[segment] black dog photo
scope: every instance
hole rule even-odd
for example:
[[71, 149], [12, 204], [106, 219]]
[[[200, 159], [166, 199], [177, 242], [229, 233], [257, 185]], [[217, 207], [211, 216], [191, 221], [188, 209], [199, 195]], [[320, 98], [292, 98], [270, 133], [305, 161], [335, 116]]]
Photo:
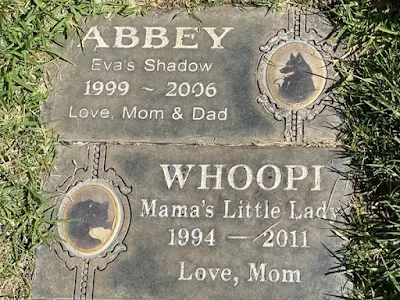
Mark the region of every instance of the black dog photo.
[[312, 95], [315, 90], [314, 83], [312, 77], [313, 76], [311, 68], [304, 59], [301, 53], [298, 53], [296, 57], [292, 52], [289, 59], [286, 64], [283, 68], [279, 70], [282, 75], [284, 80], [282, 84], [279, 88], [279, 95], [283, 98], [289, 103], [293, 104], [301, 102], [308, 99]]
[[71, 207], [68, 218], [72, 220], [68, 225], [68, 234], [71, 240], [81, 249], [90, 250], [99, 246], [111, 235], [112, 222], [108, 222], [109, 217], [108, 212], [109, 203], [100, 203], [90, 199], [77, 203]]

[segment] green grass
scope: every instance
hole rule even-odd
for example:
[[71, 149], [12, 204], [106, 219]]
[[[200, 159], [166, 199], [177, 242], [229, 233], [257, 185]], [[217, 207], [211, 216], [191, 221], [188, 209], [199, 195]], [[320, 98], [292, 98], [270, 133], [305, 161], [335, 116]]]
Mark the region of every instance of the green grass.
[[354, 198], [351, 211], [347, 217], [348, 225], [345, 234], [349, 242], [343, 253], [343, 263], [354, 284], [352, 299], [400, 299], [400, 88], [400, 1], [342, 0], [335, 12], [340, 28], [338, 34], [351, 50], [349, 61], [343, 61], [339, 67], [346, 81], [341, 88], [341, 95], [343, 99], [343, 137], [346, 151], [351, 160], [352, 175], [358, 197]]
[[78, 30], [78, 24], [87, 17], [103, 14], [112, 17], [117, 14], [124, 16], [143, 13], [148, 5], [125, 4], [121, 1], [114, 1], [110, 4], [102, 4], [101, 2], [61, 0], [34, 1], [24, 0], [2, 0], [0, 4], [0, 169], [0, 299], [29, 299], [29, 284], [33, 269], [32, 256], [37, 246], [47, 242], [51, 237], [49, 230], [50, 224], [44, 217], [47, 200], [43, 195], [43, 184], [52, 167], [55, 147], [57, 142], [53, 133], [46, 130], [39, 120], [40, 105], [47, 100], [48, 94], [44, 73], [47, 64], [58, 57], [51, 49], [54, 44], [58, 44], [57, 38], [65, 36]]
[[[354, 283], [351, 299], [400, 299], [400, 150], [400, 16], [400, 2], [396, 0], [339, 0], [330, 16], [337, 27], [336, 37], [348, 46], [349, 52], [345, 59], [337, 66], [345, 80], [338, 91], [343, 101], [343, 127], [342, 138], [352, 166], [351, 174], [357, 193], [352, 201], [346, 229], [343, 233], [348, 242], [345, 248], [340, 253], [345, 271]], [[0, 0], [0, 269], [0, 299], [29, 299], [29, 285], [33, 267], [32, 255], [37, 246], [52, 238], [49, 232], [50, 223], [44, 218], [47, 201], [43, 194], [43, 184], [53, 165], [56, 136], [44, 128], [39, 119], [40, 105], [47, 100], [49, 91], [44, 77], [47, 64], [58, 57], [51, 49], [54, 44], [59, 44], [58, 38], [76, 32], [85, 18], [104, 14], [111, 18], [118, 14], [125, 16], [145, 13], [149, 7], [160, 7], [184, 5], [190, 14], [207, 5], [221, 5], [227, 2], [220, 0], [156, 1], [136, 5], [132, 0], [81, 0]], [[326, 11], [326, 1], [298, 0], [237, 0], [234, 5], [253, 5], [277, 8], [290, 4], [299, 4], [322, 7]]]

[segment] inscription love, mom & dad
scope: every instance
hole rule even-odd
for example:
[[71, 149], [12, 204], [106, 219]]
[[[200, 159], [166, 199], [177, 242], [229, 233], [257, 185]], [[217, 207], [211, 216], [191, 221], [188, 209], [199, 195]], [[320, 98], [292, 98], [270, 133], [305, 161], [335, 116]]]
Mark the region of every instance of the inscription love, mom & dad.
[[[170, 46], [174, 49], [197, 49], [203, 46], [215, 50], [219, 50], [224, 49], [223, 42], [225, 39], [234, 28], [232, 27], [177, 27], [173, 30], [169, 30], [164, 27], [143, 27], [141, 32], [136, 27], [126, 26], [114, 26], [113, 36], [110, 36], [110, 28], [107, 28], [107, 33], [100, 30], [98, 26], [91, 26], [81, 41], [75, 47], [82, 47], [88, 41], [95, 41], [93, 51], [99, 48], [124, 49], [130, 49], [142, 44], [142, 48], [147, 49], [158, 49]], [[144, 63], [143, 70], [149, 72], [210, 72], [214, 63], [188, 61], [187, 59], [178, 62], [174, 61], [165, 62], [158, 59], [147, 58]], [[116, 60], [109, 60], [101, 58], [92, 58], [91, 71], [125, 71], [130, 72], [135, 71], [137, 67], [137, 63], [126, 59]], [[129, 108], [125, 106], [117, 114], [123, 119], [146, 119], [163, 120], [170, 113], [161, 109], [154, 109], [148, 110], [135, 106]], [[75, 119], [97, 118], [102, 119], [114, 119], [114, 114], [107, 108], [77, 108], [71, 105], [69, 108], [68, 118]], [[228, 117], [227, 107], [217, 110], [210, 110], [203, 107], [193, 107], [186, 114], [190, 115], [192, 120], [213, 120], [226, 121]], [[212, 83], [204, 87], [208, 97], [213, 97], [217, 91]], [[129, 90], [129, 83], [124, 81], [118, 85], [118, 89], [124, 96]], [[171, 114], [172, 119], [176, 119], [173, 115], [175, 111], [171, 110]], [[141, 44], [140, 36], [144, 35], [144, 40]], [[91, 94], [87, 90], [85, 95]]]

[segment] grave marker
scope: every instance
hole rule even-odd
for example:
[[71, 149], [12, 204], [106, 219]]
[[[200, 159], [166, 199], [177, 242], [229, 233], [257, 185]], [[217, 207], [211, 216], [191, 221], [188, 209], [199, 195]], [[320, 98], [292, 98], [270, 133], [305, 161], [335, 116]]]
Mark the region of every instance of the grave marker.
[[89, 22], [83, 35], [68, 41], [65, 56], [72, 58], [75, 65], [60, 63], [51, 100], [45, 107], [43, 116], [55, 123], [62, 139], [70, 141], [105, 141], [183, 143], [210, 142], [220, 144], [261, 144], [273, 141], [306, 142], [318, 142], [334, 139], [335, 135], [331, 128], [339, 123], [330, 89], [334, 74], [332, 66], [333, 46], [325, 39], [331, 29], [326, 20], [312, 12], [293, 10], [267, 14], [264, 9], [242, 12], [232, 8], [208, 9], [199, 15], [201, 23], [175, 11], [147, 17], [104, 19]]
[[184, 15], [175, 17], [178, 12], [158, 13], [148, 16], [89, 21], [81, 37], [69, 40], [65, 53], [76, 65], [65, 65], [59, 70], [50, 102], [43, 108], [43, 118], [57, 129], [65, 145], [59, 146], [56, 166], [49, 179], [47, 189], [56, 198], [52, 218], [62, 219], [55, 231], [62, 238], [49, 248], [38, 249], [32, 299], [150, 299], [154, 300], [169, 299], [331, 299], [343, 293], [344, 278], [329, 272], [338, 264], [331, 252], [340, 248], [341, 241], [332, 231], [351, 190], [350, 184], [340, 175], [346, 168], [339, 149], [303, 147], [312, 142], [333, 141], [334, 132], [327, 127], [338, 122], [338, 116], [334, 114], [335, 102], [329, 88], [333, 84], [332, 47], [325, 39], [331, 29], [328, 23], [316, 13], [292, 9], [275, 14], [260, 10], [241, 11], [225, 7], [199, 12], [200, 24]]

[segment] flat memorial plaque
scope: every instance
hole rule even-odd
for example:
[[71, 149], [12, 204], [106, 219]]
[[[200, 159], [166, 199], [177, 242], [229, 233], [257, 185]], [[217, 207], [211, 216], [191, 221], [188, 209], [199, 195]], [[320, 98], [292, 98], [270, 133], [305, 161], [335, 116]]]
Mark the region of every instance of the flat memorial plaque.
[[335, 113], [335, 103], [330, 92], [334, 74], [331, 62], [335, 55], [334, 48], [326, 38], [332, 30], [326, 19], [314, 12], [291, 9], [276, 13], [261, 9], [222, 8], [209, 8], [197, 14], [201, 22], [189, 17], [185, 11], [153, 13], [145, 17], [116, 18], [111, 20], [102, 18], [87, 22], [81, 34], [67, 41], [64, 54], [74, 65], [62, 62], [52, 69], [54, 88], [50, 102], [43, 107], [43, 117], [56, 126], [61, 138], [68, 141], [111, 141], [177, 143], [258, 144], [274, 141], [303, 142], [312, 143], [335, 139], [335, 135], [331, 128], [337, 125], [339, 120]]
[[185, 11], [155, 12], [145, 17], [118, 18], [111, 20], [100, 18], [88, 22], [80, 36], [68, 40], [64, 54], [74, 65], [59, 62], [49, 70], [55, 78], [51, 100], [43, 106], [42, 117], [55, 127], [66, 146], [59, 146], [56, 165], [48, 181], [47, 189], [55, 199], [52, 218], [62, 220], [55, 229], [60, 238], [49, 249], [42, 247], [38, 250], [32, 291], [34, 299], [109, 300], [238, 299], [298, 300], [332, 299], [343, 294], [344, 278], [330, 272], [339, 264], [331, 253], [340, 248], [341, 241], [333, 232], [335, 222], [340, 218], [340, 208], [351, 191], [350, 185], [340, 174], [346, 168], [338, 150], [303, 146], [335, 140], [335, 132], [330, 128], [340, 123], [335, 111], [337, 105], [330, 91], [332, 85], [334, 48], [326, 39], [331, 30], [329, 23], [317, 13], [295, 9], [272, 13], [262, 9], [239, 9], [223, 7], [208, 9], [196, 15], [202, 22], [189, 18]]
[[97, 299], [101, 300], [184, 299], [202, 300], [211, 299], [240, 299], [297, 300], [333, 299], [341, 294], [344, 281], [338, 274], [328, 274], [338, 263], [331, 253], [340, 247], [340, 239], [331, 232], [332, 226], [339, 217], [339, 211], [351, 190], [347, 181], [338, 174], [345, 169], [340, 151], [332, 149], [297, 147], [247, 147], [176, 145], [130, 145], [83, 144], [60, 147], [56, 167], [49, 180], [48, 189], [59, 193], [53, 216], [71, 221], [58, 223], [57, 232], [63, 240], [53, 244], [52, 249], [40, 248], [37, 254], [35, 277], [33, 287], [33, 299]]

